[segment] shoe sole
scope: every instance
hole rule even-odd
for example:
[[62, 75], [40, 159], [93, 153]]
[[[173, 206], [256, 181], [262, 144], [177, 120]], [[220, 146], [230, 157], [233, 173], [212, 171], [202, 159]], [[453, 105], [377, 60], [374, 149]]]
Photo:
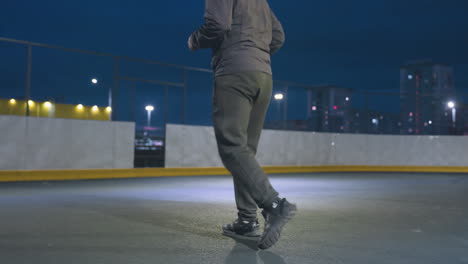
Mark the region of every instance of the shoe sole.
[[258, 241], [260, 239], [261, 235], [240, 235], [236, 233], [224, 230], [223, 231], [222, 235], [232, 238], [238, 239], [242, 239]]
[[[266, 234], [259, 240], [258, 248], [264, 250], [269, 248], [276, 244], [280, 238], [282, 230], [287, 223], [295, 216], [297, 211], [297, 207], [295, 205], [289, 212], [289, 213], [280, 224], [277, 225], [274, 229], [270, 229], [268, 234]], [[269, 241], [268, 245], [265, 245], [265, 241], [269, 240], [267, 241]]]

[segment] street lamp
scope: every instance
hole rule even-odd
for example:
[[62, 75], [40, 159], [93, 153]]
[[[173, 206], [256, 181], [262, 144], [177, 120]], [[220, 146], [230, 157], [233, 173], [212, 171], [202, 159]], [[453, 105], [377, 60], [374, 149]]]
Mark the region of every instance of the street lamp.
[[448, 108], [450, 108], [452, 111], [452, 124], [453, 128], [455, 128], [456, 120], [456, 113], [455, 102], [451, 101], [450, 100], [447, 104]]
[[376, 118], [372, 118], [372, 119], [371, 121], [374, 126], [375, 124], [376, 133], [379, 133], [379, 120]]
[[47, 112], [47, 113], [49, 117], [53, 117], [55, 111], [55, 107], [54, 106], [50, 101], [47, 101], [43, 103], [43, 106]]
[[275, 100], [279, 101], [283, 99], [284, 97], [285, 96], [281, 93], [276, 93], [274, 96]]
[[[108, 90], [108, 106], [112, 106], [112, 91], [110, 87]], [[91, 82], [93, 85], [97, 85], [99, 81], [98, 80], [97, 78], [93, 78], [92, 77]]]
[[145, 109], [147, 112], [147, 123], [148, 127], [151, 126], [151, 113], [154, 109], [155, 108], [151, 105], [147, 105], [145, 108]]
[[280, 106], [280, 102], [284, 99], [284, 95], [281, 93], [276, 93], [275, 95], [274, 93], [274, 98], [277, 102], [277, 109], [278, 121], [282, 120], [281, 119]]

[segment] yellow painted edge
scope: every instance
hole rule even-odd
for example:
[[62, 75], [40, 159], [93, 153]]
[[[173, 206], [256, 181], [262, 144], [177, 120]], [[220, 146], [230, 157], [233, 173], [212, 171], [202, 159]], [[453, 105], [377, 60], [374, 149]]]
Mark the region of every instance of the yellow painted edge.
[[468, 173], [468, 167], [439, 166], [379, 166], [357, 165], [329, 165], [325, 166], [274, 166], [264, 167], [266, 173], [300, 173], [323, 172], [417, 172], [440, 173]]
[[[73, 180], [104, 179], [127, 178], [150, 177], [192, 176], [215, 175], [229, 175], [228, 171], [224, 168], [210, 167], [208, 168], [147, 168], [125, 169], [98, 169], [76, 170], [47, 170], [25, 171], [0, 171], [0, 182], [36, 181]], [[440, 173], [468, 173], [468, 167], [430, 166], [359, 166], [337, 165], [332, 165], [328, 166], [264, 166], [265, 172], [270, 174], [283, 173], [303, 173], [326, 172], [417, 172]]]

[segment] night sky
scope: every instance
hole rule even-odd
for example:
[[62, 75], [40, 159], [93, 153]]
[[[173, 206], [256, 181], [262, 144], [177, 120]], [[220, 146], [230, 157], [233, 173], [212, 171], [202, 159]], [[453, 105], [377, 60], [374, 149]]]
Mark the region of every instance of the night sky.
[[[314, 85], [323, 84], [334, 84], [354, 89], [399, 91], [399, 67], [408, 61], [426, 59], [451, 65], [455, 68], [455, 87], [460, 92], [468, 92], [468, 1], [464, 0], [383, 0], [360, 0], [298, 1], [270, 0], [270, 5], [283, 24], [286, 34], [286, 45], [273, 59], [274, 78]], [[5, 37], [128, 56], [199, 67], [210, 68], [210, 51], [192, 53], [186, 49], [187, 36], [203, 22], [204, 0], [138, 1], [107, 0], [95, 1], [63, 1], [53, 0], [39, 1], [7, 0], [2, 2], [0, 10], [0, 36]], [[0, 44], [0, 77], [5, 88], [23, 89], [24, 65], [16, 65], [16, 61], [25, 59], [23, 52], [8, 45]], [[62, 55], [37, 52], [34, 68], [37, 77], [33, 80], [33, 89], [42, 89], [41, 77], [55, 70], [65, 79], [60, 72], [61, 67], [50, 65], [51, 69], [47, 69], [49, 62], [47, 58]], [[103, 70], [94, 69], [88, 76], [106, 76], [112, 73], [112, 66], [97, 63]], [[210, 86], [201, 92], [199, 96], [209, 98]], [[62, 90], [61, 95], [66, 97], [77, 92]], [[1, 97], [11, 96], [6, 92]], [[86, 64], [81, 60], [78, 65]]]

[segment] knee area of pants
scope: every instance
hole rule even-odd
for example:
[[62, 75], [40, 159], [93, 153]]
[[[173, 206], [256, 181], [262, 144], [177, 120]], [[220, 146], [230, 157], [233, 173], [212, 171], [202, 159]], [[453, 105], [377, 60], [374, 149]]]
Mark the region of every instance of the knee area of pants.
[[234, 157], [233, 153], [224, 151], [219, 151], [219, 154], [221, 158], [224, 162], [227, 161], [232, 160], [235, 156]]
[[231, 147], [221, 148], [219, 150], [219, 154], [223, 160], [228, 160], [233, 159], [240, 155], [250, 153], [252, 153], [251, 149], [249, 147], [245, 146], [229, 146]]

